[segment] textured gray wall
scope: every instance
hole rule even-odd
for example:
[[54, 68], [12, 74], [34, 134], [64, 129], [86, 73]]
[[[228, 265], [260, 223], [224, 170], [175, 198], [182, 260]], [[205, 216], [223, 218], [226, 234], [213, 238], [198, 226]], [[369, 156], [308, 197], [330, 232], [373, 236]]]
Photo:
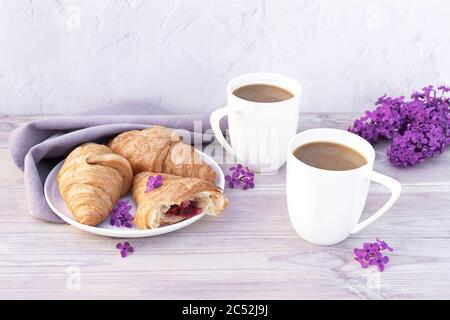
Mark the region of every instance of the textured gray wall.
[[80, 0], [3, 0], [0, 11], [0, 114], [38, 114], [71, 113], [95, 106], [108, 107], [122, 105], [139, 108], [153, 105], [170, 112], [208, 112], [224, 104], [225, 84], [231, 78], [244, 72], [265, 71], [279, 72], [295, 78], [305, 86], [301, 111], [359, 111], [368, 107], [381, 94], [406, 94], [429, 83], [450, 83], [450, 1], [446, 0], [371, 0], [297, 0], [245, 0], [240, 1], [188, 0], [139, 0], [134, 1]]

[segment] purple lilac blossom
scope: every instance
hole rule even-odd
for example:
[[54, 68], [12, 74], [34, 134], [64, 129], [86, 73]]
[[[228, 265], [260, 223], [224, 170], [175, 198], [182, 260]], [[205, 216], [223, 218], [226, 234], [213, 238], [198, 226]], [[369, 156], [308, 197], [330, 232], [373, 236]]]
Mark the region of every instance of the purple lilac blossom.
[[389, 262], [389, 258], [387, 255], [383, 255], [382, 252], [383, 250], [387, 250], [391, 252], [395, 250], [384, 241], [376, 237], [376, 242], [371, 243], [367, 242], [363, 244], [363, 248], [354, 248], [355, 260], [360, 263], [361, 268], [367, 268], [371, 265], [376, 265], [381, 273], [385, 269], [385, 265]]
[[113, 225], [117, 227], [126, 226], [124, 227], [131, 228], [132, 226], [132, 222], [134, 218], [130, 213], [130, 209], [133, 207], [130, 205], [128, 200], [119, 200], [116, 204], [111, 212], [110, 217], [110, 225]]
[[353, 126], [349, 128], [349, 131], [359, 135], [374, 145], [381, 139], [393, 140], [387, 149], [387, 155], [390, 162], [399, 167], [405, 167], [414, 166], [434, 156], [443, 152], [450, 143], [450, 93], [450, 87], [440, 86], [436, 89], [432, 86], [427, 86], [420, 92], [413, 93], [410, 100], [406, 101], [404, 97], [392, 98], [384, 96], [378, 99], [375, 110], [371, 111], [366, 111], [365, 115], [355, 120]]
[[254, 180], [255, 176], [253, 172], [249, 170], [249, 168], [239, 164], [235, 166], [229, 168], [230, 174], [225, 176], [225, 180], [230, 188], [234, 188], [236, 186], [240, 186], [242, 183], [242, 189], [245, 190], [254, 188], [255, 186]]
[[147, 181], [145, 193], [146, 191], [146, 193], [151, 191], [162, 186], [163, 184], [163, 179], [161, 175], [157, 175], [155, 176], [149, 176]]
[[128, 241], [126, 241], [122, 244], [123, 243], [118, 243], [116, 244], [116, 248], [120, 250], [120, 253], [122, 257], [123, 258], [127, 257], [130, 254], [134, 252], [134, 249]]

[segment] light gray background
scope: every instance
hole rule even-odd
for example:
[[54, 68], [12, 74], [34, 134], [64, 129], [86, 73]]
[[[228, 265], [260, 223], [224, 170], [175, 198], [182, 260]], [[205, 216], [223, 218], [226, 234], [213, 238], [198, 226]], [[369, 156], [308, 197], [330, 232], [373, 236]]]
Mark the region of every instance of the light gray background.
[[87, 0], [3, 0], [0, 11], [0, 114], [67, 114], [98, 106], [107, 108], [120, 105], [144, 109], [148, 105], [156, 105], [170, 113], [207, 112], [223, 105], [225, 98], [224, 84], [233, 77], [245, 72], [270, 71], [291, 75], [304, 85], [304, 92], [301, 108], [303, 112], [345, 112], [366, 110], [381, 94], [401, 95], [430, 83], [439, 84], [450, 82], [450, 0], [388, 0], [384, 1], [354, 0], [290, 0], [221, 0], [134, 0], [127, 1]]

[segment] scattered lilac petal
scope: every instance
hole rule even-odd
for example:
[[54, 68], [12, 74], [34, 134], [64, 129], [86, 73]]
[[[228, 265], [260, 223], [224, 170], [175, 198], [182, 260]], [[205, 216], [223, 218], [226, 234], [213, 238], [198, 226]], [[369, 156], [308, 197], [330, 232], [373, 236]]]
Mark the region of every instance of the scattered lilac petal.
[[163, 184], [163, 178], [161, 175], [158, 175], [154, 176], [149, 176], [147, 180], [146, 187], [145, 193], [146, 191], [146, 193], [151, 191], [162, 186]]
[[134, 249], [128, 241], [125, 241], [123, 244], [121, 243], [116, 244], [116, 248], [119, 249], [120, 249], [120, 254], [122, 258], [124, 258], [128, 256], [130, 254], [134, 252]]
[[254, 179], [255, 177], [254, 173], [247, 167], [240, 164], [238, 164], [229, 168], [230, 174], [226, 175], [225, 177], [228, 187], [233, 188], [237, 186], [242, 186], [242, 189], [245, 190], [251, 189], [255, 187]]
[[389, 246], [386, 242], [381, 240], [378, 238], [376, 238], [376, 240], [379, 245], [381, 250], [387, 249], [388, 250], [392, 252], [393, 251], [395, 250]]
[[132, 228], [132, 222], [134, 219], [133, 215], [131, 215], [130, 211], [132, 207], [133, 206], [129, 205], [129, 201], [127, 200], [119, 200], [114, 207], [110, 214], [110, 225], [118, 227], [124, 226], [128, 228]]
[[377, 266], [380, 272], [384, 271], [385, 265], [389, 262], [389, 258], [387, 255], [383, 255], [382, 251], [387, 250], [391, 252], [395, 249], [393, 249], [384, 241], [376, 237], [376, 241], [372, 243], [368, 242], [363, 243], [363, 248], [354, 248], [353, 252], [355, 256], [354, 259], [359, 262], [362, 268], [368, 268], [369, 265]]

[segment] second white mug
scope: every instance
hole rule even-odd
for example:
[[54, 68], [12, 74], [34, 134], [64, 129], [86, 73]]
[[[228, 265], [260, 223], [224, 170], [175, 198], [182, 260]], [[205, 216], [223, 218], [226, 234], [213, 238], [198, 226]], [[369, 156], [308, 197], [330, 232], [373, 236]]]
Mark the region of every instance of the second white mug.
[[[300, 97], [302, 90], [300, 84], [293, 79], [281, 75], [268, 73], [250, 73], [239, 76], [230, 81], [227, 86], [227, 106], [214, 111], [210, 118], [212, 128], [217, 140], [227, 152], [235, 156], [238, 161], [248, 166], [251, 170], [263, 173], [274, 172], [286, 163], [286, 149], [289, 141], [297, 132]], [[278, 102], [254, 102], [240, 98], [233, 94], [235, 89], [252, 84], [265, 84], [275, 86], [289, 91], [294, 97]], [[227, 115], [231, 145], [227, 142], [220, 129], [220, 120]]]

